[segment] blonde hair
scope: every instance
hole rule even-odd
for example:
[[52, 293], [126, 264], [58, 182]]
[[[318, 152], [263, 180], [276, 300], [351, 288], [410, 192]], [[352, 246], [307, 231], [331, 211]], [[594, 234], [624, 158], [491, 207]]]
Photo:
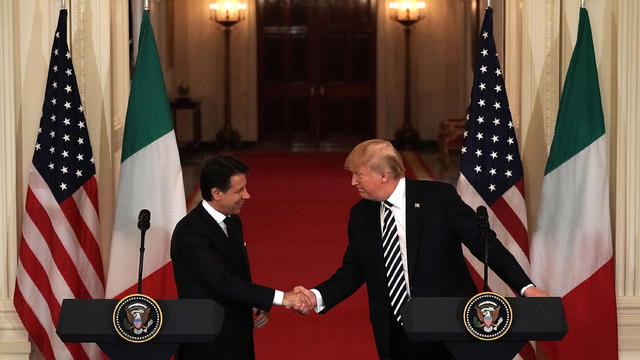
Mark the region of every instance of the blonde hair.
[[345, 170], [353, 171], [362, 166], [366, 166], [369, 170], [381, 173], [389, 172], [393, 178], [398, 179], [404, 176], [405, 168], [401, 156], [389, 141], [378, 139], [373, 139], [362, 142], [355, 147], [347, 157], [344, 166]]

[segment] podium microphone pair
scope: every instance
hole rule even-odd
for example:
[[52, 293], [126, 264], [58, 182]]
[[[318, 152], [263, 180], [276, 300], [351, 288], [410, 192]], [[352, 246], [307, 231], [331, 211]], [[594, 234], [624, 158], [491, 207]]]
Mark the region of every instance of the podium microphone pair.
[[145, 247], [144, 249], [145, 239], [145, 235], [146, 231], [150, 228], [150, 211], [147, 209], [141, 209], [138, 216], [138, 221], [137, 228], [141, 230], [141, 235], [139, 265], [138, 283], [137, 292], [138, 294], [142, 294], [142, 283], [143, 265], [144, 255]]

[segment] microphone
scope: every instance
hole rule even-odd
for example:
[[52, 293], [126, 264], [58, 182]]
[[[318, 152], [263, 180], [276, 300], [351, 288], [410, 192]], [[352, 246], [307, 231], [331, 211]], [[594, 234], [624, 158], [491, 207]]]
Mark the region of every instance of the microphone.
[[144, 249], [145, 239], [145, 235], [146, 231], [150, 228], [150, 211], [147, 209], [142, 209], [139, 213], [138, 218], [138, 222], [137, 226], [141, 231], [140, 252], [139, 263], [138, 286], [138, 294], [142, 294], [142, 281], [143, 267], [144, 255], [145, 247]]
[[150, 211], [147, 209], [141, 209], [139, 213], [138, 218], [138, 222], [137, 226], [139, 230], [145, 231], [149, 229], [150, 227]]
[[490, 229], [487, 210], [485, 206], [479, 206], [476, 210], [478, 217], [479, 228], [484, 242], [484, 286], [483, 291], [486, 292], [488, 291], [488, 273], [489, 257], [488, 234], [488, 230]]

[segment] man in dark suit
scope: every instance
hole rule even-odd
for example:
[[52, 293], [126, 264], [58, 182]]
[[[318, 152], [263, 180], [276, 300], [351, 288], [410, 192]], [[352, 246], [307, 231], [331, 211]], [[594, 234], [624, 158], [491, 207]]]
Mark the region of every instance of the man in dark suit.
[[[366, 282], [371, 322], [380, 359], [448, 359], [453, 357], [443, 343], [410, 341], [403, 329], [399, 309], [411, 297], [472, 296], [477, 292], [464, 260], [460, 243], [465, 244], [477, 258], [483, 259], [484, 243], [481, 237], [475, 212], [463, 202], [451, 185], [437, 182], [411, 180], [404, 177], [404, 168], [401, 157], [389, 142], [375, 139], [358, 144], [346, 159], [345, 168], [352, 173], [352, 182], [362, 198], [351, 210], [348, 226], [349, 242], [340, 268], [328, 279], [309, 291], [299, 285], [295, 290], [303, 291], [317, 312], [325, 313], [353, 293]], [[545, 292], [536, 288], [511, 254], [504, 247], [492, 232], [490, 239], [490, 263], [493, 270], [513, 288], [527, 296], [549, 296]]]
[[227, 155], [218, 155], [205, 163], [201, 171], [200, 184], [203, 201], [177, 224], [171, 240], [171, 256], [179, 298], [213, 299], [225, 307], [225, 314], [221, 331], [213, 344], [182, 344], [179, 350], [179, 359], [216, 359], [243, 360], [254, 359], [253, 326], [259, 328], [266, 325], [272, 304], [280, 305], [306, 313], [310, 305], [304, 296], [291, 292], [287, 293], [252, 283], [246, 247], [243, 238], [242, 225], [238, 215], [244, 203], [250, 196], [246, 188], [248, 167], [238, 159]]

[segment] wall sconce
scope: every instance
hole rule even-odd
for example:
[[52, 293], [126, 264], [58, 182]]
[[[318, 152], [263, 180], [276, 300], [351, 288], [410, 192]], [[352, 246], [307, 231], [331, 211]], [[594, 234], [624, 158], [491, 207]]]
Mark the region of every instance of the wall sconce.
[[247, 5], [243, 2], [235, 0], [220, 0], [209, 5], [209, 17], [211, 21], [214, 21], [224, 26], [225, 46], [224, 79], [224, 124], [222, 129], [217, 133], [216, 138], [217, 145], [225, 148], [230, 147], [235, 148], [240, 146], [240, 134], [232, 127], [231, 122], [230, 89], [230, 44], [231, 26], [245, 19]]
[[391, 18], [405, 25], [411, 25], [416, 22], [424, 18], [425, 14], [426, 3], [422, 1], [392, 1], [389, 5], [391, 12]]
[[411, 26], [425, 17], [425, 12], [426, 2], [412, 0], [410, 1], [391, 1], [389, 5], [391, 15], [391, 19], [396, 21], [404, 26], [405, 38], [405, 82], [404, 105], [404, 116], [402, 128], [397, 130], [394, 136], [394, 141], [397, 147], [401, 148], [410, 147], [417, 147], [420, 141], [418, 132], [411, 126], [410, 85], [410, 42]]
[[229, 0], [221, 0], [209, 5], [210, 12], [209, 15], [210, 20], [215, 21], [227, 27], [229, 27], [240, 21], [245, 19], [247, 5], [239, 1]]

